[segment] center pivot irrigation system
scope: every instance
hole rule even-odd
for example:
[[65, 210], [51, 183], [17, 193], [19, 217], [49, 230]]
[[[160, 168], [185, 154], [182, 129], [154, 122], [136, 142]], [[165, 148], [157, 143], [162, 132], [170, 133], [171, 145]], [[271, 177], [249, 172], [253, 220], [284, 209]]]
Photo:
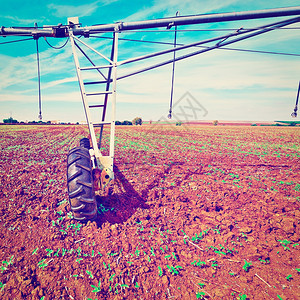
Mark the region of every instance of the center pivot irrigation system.
[[[75, 219], [83, 221], [94, 220], [97, 215], [96, 193], [107, 195], [114, 178], [113, 165], [116, 110], [117, 81], [124, 78], [169, 64], [173, 64], [177, 61], [216, 49], [299, 22], [300, 22], [300, 6], [294, 7], [266, 10], [217, 14], [207, 14], [187, 16], [179, 16], [152, 20], [132, 22], [119, 22], [115, 23], [82, 27], [77, 17], [68, 18], [68, 25], [62, 25], [42, 27], [0, 27], [0, 36], [29, 36], [38, 41], [39, 37], [69, 38], [71, 45], [85, 113], [91, 139], [85, 138], [81, 139], [78, 147], [70, 150], [68, 156], [67, 182], [71, 209]], [[175, 28], [175, 39], [173, 47], [170, 49], [124, 60], [118, 61], [118, 47], [119, 33], [124, 32], [157, 28], [162, 27], [169, 31], [171, 27]], [[228, 34], [184, 45], [176, 45], [176, 30], [178, 25], [187, 25], [220, 22], [280, 17], [293, 16], [295, 17], [250, 29], [241, 28]], [[118, 77], [117, 70], [121, 66], [166, 54], [174, 53], [173, 59], [163, 61]], [[96, 34], [112, 32], [112, 44], [109, 58], [86, 43], [82, 37], [89, 38]], [[103, 133], [103, 128], [106, 123], [110, 125], [109, 155], [104, 155], [100, 152]], [[90, 109], [102, 109], [101, 120], [96, 123], [92, 121]], [[83, 72], [94, 72], [99, 76], [99, 80], [87, 81], [84, 76]], [[175, 57], [175, 52], [187, 49], [197, 47], [190, 53]], [[111, 105], [111, 118], [109, 122], [106, 121], [106, 112], [109, 101]], [[95, 127], [100, 127], [100, 138], [98, 144], [95, 132]], [[172, 104], [169, 111], [171, 115]], [[97, 104], [93, 104], [97, 98]]]

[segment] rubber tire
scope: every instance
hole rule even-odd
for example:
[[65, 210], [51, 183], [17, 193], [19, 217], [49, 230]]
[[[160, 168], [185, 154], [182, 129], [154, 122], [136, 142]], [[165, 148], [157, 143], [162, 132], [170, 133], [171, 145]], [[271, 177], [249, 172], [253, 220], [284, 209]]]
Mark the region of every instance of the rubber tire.
[[94, 220], [97, 216], [97, 206], [96, 199], [94, 196], [91, 161], [90, 156], [88, 149], [81, 147], [77, 147], [70, 150], [68, 155], [67, 162], [67, 181], [68, 187], [69, 201], [73, 215], [75, 220], [83, 221]]
[[90, 149], [91, 148], [90, 146], [90, 142], [88, 138], [83, 138], [81, 139], [79, 144], [81, 145], [79, 146], [87, 149]]

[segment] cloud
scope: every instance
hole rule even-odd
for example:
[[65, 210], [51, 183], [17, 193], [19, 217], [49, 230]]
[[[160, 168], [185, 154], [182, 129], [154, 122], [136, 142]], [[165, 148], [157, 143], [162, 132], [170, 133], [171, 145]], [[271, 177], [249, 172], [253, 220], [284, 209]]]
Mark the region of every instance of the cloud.
[[41, 23], [45, 22], [46, 19], [43, 17], [33, 18], [27, 19], [29, 18], [20, 18], [14, 15], [15, 16], [7, 15], [0, 15], [0, 18], [11, 20], [14, 22], [14, 26], [20, 25], [24, 26], [28, 25], [33, 26], [35, 22], [36, 23]]
[[79, 5], [70, 5], [50, 4], [47, 6], [51, 13], [57, 17], [74, 16], [84, 17], [85, 16], [90, 16], [101, 6], [107, 5], [113, 2], [118, 1], [116, 0], [111, 1], [107, 0], [99, 0], [101, 1], [96, 1], [91, 3]]
[[126, 20], [129, 21], [139, 21], [150, 18], [153, 18], [153, 14], [156, 18], [158, 14], [160, 18], [161, 17], [166, 17], [175, 16], [176, 12], [179, 11], [180, 15], [184, 16], [186, 15], [203, 14], [207, 13], [214, 12], [227, 7], [237, 2], [236, 0], [225, 0], [221, 1], [217, 0], [205, 1], [206, 2], [200, 1], [188, 0], [184, 1], [180, 0], [168, 0], [164, 1], [156, 0], [152, 3], [147, 8], [145, 7], [139, 11], [129, 16]]
[[[36, 54], [32, 54], [25, 56], [15, 57], [11, 57], [7, 55], [0, 55], [0, 67], [2, 71], [0, 73], [0, 89], [3, 90], [11, 86], [32, 86], [31, 81], [37, 79], [37, 67]], [[60, 74], [68, 74], [69, 70], [72, 70], [74, 75], [74, 64], [72, 59], [72, 55], [70, 47], [66, 47], [58, 52], [56, 52], [52, 49], [48, 49], [40, 53], [40, 62], [42, 81], [44, 77], [50, 74], [53, 74], [53, 76], [63, 76]]]

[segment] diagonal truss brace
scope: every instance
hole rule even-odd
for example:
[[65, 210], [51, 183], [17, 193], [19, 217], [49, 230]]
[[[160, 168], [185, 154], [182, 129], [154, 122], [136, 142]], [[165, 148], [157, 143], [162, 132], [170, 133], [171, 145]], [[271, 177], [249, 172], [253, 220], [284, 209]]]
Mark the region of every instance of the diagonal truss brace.
[[296, 23], [300, 22], [300, 17], [290, 19], [279, 22], [269, 24], [255, 28], [250, 29], [246, 30], [239, 30], [233, 33], [193, 43], [186, 45], [180, 46], [166, 50], [126, 60], [118, 62], [118, 66], [139, 61], [146, 59], [181, 50], [193, 47], [199, 47], [199, 46], [213, 42], [220, 41], [214, 45], [205, 47], [205, 49], [198, 50], [191, 53], [179, 56], [174, 59], [167, 60], [163, 62], [126, 74], [119, 77], [117, 79], [122, 79], [150, 70], [169, 64], [173, 63], [175, 61], [179, 61], [187, 58], [219, 48], [250, 38], [272, 31], [277, 29], [283, 27]]
[[[174, 59], [170, 59], [144, 68], [139, 70], [133, 71], [127, 74], [117, 77], [117, 80], [123, 79], [147, 71], [178, 61], [203, 53], [226, 46], [240, 41], [260, 35], [286, 26], [296, 23], [300, 22], [300, 17], [296, 17], [291, 19], [269, 24], [255, 28], [249, 29], [240, 29], [232, 33], [192, 43], [185, 45], [179, 46], [169, 49], [148, 54], [141, 56], [120, 61], [117, 62], [117, 66], [121, 66], [132, 63], [148, 59], [170, 53], [194, 47], [202, 47], [205, 49], [198, 50], [184, 55], [178, 56]], [[218, 42], [211, 46], [201, 46], [213, 42]], [[96, 81], [91, 84], [102, 83], [104, 81]]]
[[[69, 34], [76, 70], [78, 80], [85, 114], [90, 134], [92, 145], [90, 152], [94, 170], [95, 169], [104, 170], [109, 177], [109, 181], [114, 179], [113, 167], [114, 151], [115, 125], [116, 113], [116, 97], [117, 65], [118, 43], [118, 31], [114, 32], [112, 52], [112, 59], [108, 58], [104, 55], [76, 37], [73, 33], [72, 28], [69, 29]], [[110, 85], [106, 84], [106, 91], [102, 92], [105, 94], [105, 98], [103, 106], [104, 111], [101, 123], [103, 123], [105, 116], [107, 100], [107, 97], [110, 92], [111, 96], [111, 100], [112, 106], [110, 126], [110, 137], [109, 154], [104, 157], [98, 147], [95, 130], [95, 124], [91, 118], [90, 107], [87, 99], [89, 95], [85, 89], [85, 84], [81, 72], [82, 70], [95, 69], [99, 71], [100, 68], [106, 68], [110, 68], [107, 83], [113, 82], [111, 92], [108, 91]], [[99, 56], [107, 61], [110, 64], [106, 66], [95, 66], [95, 65], [88, 56], [79, 46], [77, 42], [79, 42], [95, 53]], [[80, 67], [79, 60], [77, 53], [77, 49], [79, 49], [92, 65], [92, 67], [82, 68]], [[103, 129], [103, 124], [101, 124], [101, 134]]]

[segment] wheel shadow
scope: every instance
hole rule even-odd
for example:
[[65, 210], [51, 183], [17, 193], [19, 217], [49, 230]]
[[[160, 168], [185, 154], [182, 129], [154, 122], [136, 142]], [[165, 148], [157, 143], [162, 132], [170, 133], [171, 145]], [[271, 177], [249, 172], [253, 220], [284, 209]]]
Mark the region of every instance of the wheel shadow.
[[138, 192], [134, 188], [131, 184], [122, 173], [117, 166], [114, 166], [114, 173], [115, 177], [113, 187], [113, 193], [105, 197], [97, 196], [96, 197], [98, 211], [98, 215], [96, 221], [98, 227], [107, 222], [114, 224], [118, 223], [120, 224], [126, 222], [135, 212], [139, 208], [146, 209], [150, 207], [150, 206], [146, 204], [146, 197], [140, 196]]

